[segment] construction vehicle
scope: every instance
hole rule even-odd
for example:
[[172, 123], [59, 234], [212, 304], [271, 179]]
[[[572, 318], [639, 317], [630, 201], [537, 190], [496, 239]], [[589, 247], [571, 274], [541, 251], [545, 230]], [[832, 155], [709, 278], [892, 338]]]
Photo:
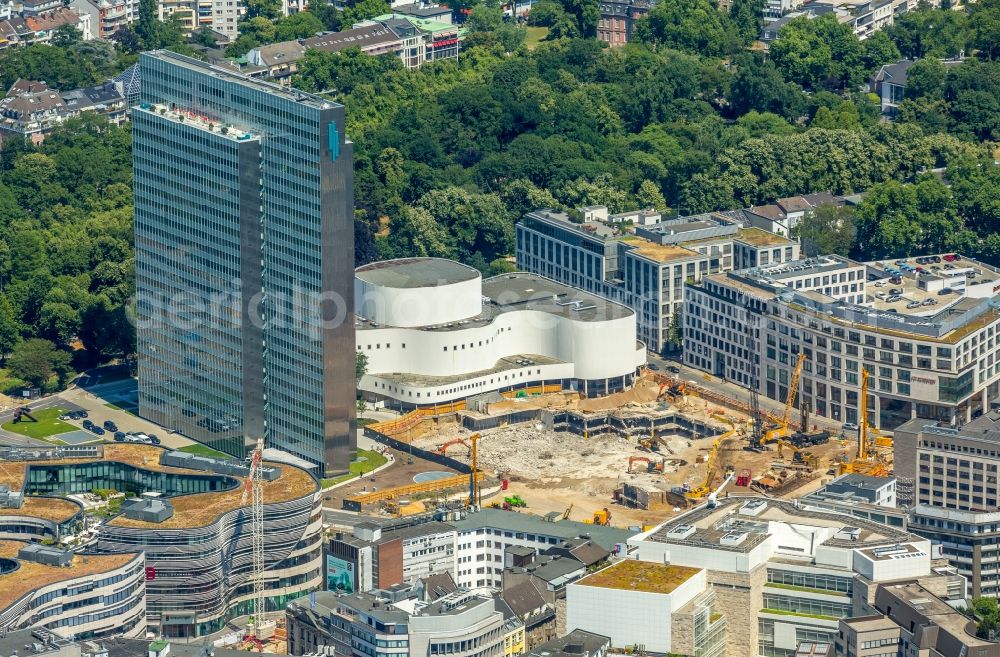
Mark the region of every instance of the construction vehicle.
[[866, 369], [862, 368], [860, 388], [859, 432], [857, 452], [854, 459], [840, 464], [839, 469], [839, 474], [856, 473], [879, 477], [888, 476], [889, 470], [880, 453], [875, 449], [876, 443], [869, 443], [869, 431], [875, 436], [879, 435], [877, 431], [870, 427], [868, 420], [868, 383], [870, 375]]
[[456, 445], [463, 445], [471, 450], [469, 443], [463, 438], [457, 438], [450, 440], [438, 447], [436, 451], [439, 455], [445, 455], [449, 447]]
[[643, 462], [647, 464], [647, 472], [663, 473], [664, 469], [664, 465], [663, 462], [655, 462], [650, 458], [642, 456], [631, 456], [628, 460], [628, 464], [627, 473], [633, 473], [632, 467], [635, 462]]
[[651, 438], [639, 438], [638, 443], [641, 448], [654, 452], [658, 452], [660, 448], [658, 442], [655, 438], [649, 437]]
[[[750, 449], [759, 451], [764, 432], [763, 417], [759, 402], [759, 383], [758, 368], [751, 363], [750, 372], [750, 401], [749, 405], [750, 425], [749, 445]], [[746, 336], [746, 346], [753, 359], [759, 358], [756, 345], [756, 329], [759, 324], [759, 319], [756, 313], [748, 302], [744, 307], [746, 318], [745, 328]]]
[[683, 397], [686, 392], [686, 385], [681, 381], [677, 381], [668, 379], [660, 384], [659, 390], [657, 396], [656, 401], [669, 401], [674, 402]]
[[569, 517], [571, 512], [575, 505], [571, 503], [569, 507], [564, 511], [562, 516], [562, 520], [567, 520]]
[[705, 480], [701, 485], [690, 490], [685, 493], [685, 498], [693, 500], [699, 500], [704, 498], [712, 492], [711, 485], [715, 474], [714, 469], [716, 465], [716, 459], [719, 445], [725, 438], [729, 437], [729, 433], [715, 440], [706, 461], [707, 465], [707, 471]]
[[525, 508], [528, 506], [526, 502], [523, 498], [516, 494], [511, 496], [504, 498], [504, 503], [505, 507], [516, 508]]
[[718, 495], [733, 479], [735, 474], [734, 471], [729, 471], [728, 474], [721, 484], [713, 491], [708, 494], [707, 505], [710, 508], [715, 508], [718, 504]]
[[469, 482], [469, 496], [467, 506], [472, 507], [481, 507], [481, 491], [479, 488], [479, 481], [480, 477], [478, 471], [478, 441], [480, 438], [480, 433], [474, 433], [469, 438], [471, 459], [471, 464]]
[[591, 524], [601, 526], [606, 526], [610, 525], [612, 515], [608, 508], [606, 507], [594, 512], [592, 519], [585, 520], [585, 524]]
[[739, 474], [736, 480], [736, 486], [741, 487], [748, 487], [752, 481], [752, 473], [750, 469], [745, 468], [740, 470]]
[[765, 440], [770, 441], [782, 439], [788, 436], [794, 430], [791, 424], [795, 400], [798, 394], [799, 383], [801, 379], [805, 357], [804, 353], [800, 353], [799, 355], [789, 383], [783, 414], [777, 427], [769, 431], [765, 435]]

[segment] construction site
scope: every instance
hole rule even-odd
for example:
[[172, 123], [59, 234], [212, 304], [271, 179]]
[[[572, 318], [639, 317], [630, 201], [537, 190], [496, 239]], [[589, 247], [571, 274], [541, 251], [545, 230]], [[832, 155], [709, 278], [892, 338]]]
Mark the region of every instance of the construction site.
[[370, 434], [401, 452], [397, 462], [415, 476], [388, 478], [389, 488], [343, 491], [345, 508], [373, 513], [398, 515], [418, 511], [447, 499], [526, 510], [543, 516], [558, 513], [569, 519], [629, 526], [645, 526], [720, 496], [754, 494], [793, 497], [814, 490], [837, 475], [849, 472], [884, 475], [891, 471], [891, 439], [861, 426], [861, 439], [832, 435], [809, 424], [808, 409], [796, 409], [796, 393], [804, 359], [800, 357], [783, 415], [763, 412], [755, 395], [748, 391], [746, 399], [728, 398], [691, 382], [648, 371], [631, 390], [599, 398], [587, 398], [560, 390], [522, 389], [494, 400], [411, 412], [399, 419], [370, 426]]

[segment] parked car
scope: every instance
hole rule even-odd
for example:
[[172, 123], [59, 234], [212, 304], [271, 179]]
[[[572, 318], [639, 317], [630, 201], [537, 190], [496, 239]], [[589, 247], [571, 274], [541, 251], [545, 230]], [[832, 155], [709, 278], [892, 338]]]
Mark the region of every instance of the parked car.
[[114, 434], [114, 440], [117, 442], [124, 442], [126, 439], [126, 435], [125, 433], [120, 431], [116, 431]]
[[921, 303], [917, 301], [912, 301], [908, 303], [907, 302], [906, 308], [909, 309], [913, 309], [921, 307]]
[[648, 368], [653, 371], [655, 371], [659, 370], [659, 366], [657, 364], [653, 363], [648, 363]]
[[879, 281], [874, 284], [875, 287], [879, 287], [880, 288], [885, 286], [887, 282], [883, 281]]
[[849, 431], [855, 431], [859, 430], [859, 426], [855, 423], [847, 422], [842, 425], [842, 430], [846, 432]]
[[153, 435], [148, 437], [149, 442], [153, 445], [161, 445], [161, 441], [157, 436]]
[[95, 426], [93, 422], [88, 419], [84, 420], [82, 424], [83, 428], [87, 429], [91, 429]]
[[678, 374], [680, 373], [681, 369], [677, 366], [672, 365], [667, 368], [671, 373]]
[[923, 307], [924, 306], [929, 306], [936, 305], [937, 301], [933, 299], [927, 299], [922, 302]]
[[104, 429], [98, 426], [94, 425], [90, 426], [90, 431], [96, 435], [101, 436], [99, 435], [104, 435], [106, 433]]
[[944, 296], [952, 293], [954, 291], [950, 288], [944, 288], [938, 292], [939, 297], [940, 296]]
[[118, 428], [114, 422], [110, 420], [106, 420], [103, 424], [103, 428], [108, 431], [113, 432], [117, 432]]

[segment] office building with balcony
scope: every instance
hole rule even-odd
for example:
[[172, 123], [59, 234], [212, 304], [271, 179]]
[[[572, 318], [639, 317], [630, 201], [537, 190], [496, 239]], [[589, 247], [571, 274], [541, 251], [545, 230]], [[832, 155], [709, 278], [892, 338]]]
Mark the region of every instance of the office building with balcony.
[[609, 215], [605, 207], [590, 207], [568, 213], [540, 210], [527, 214], [516, 226], [516, 260], [519, 268], [628, 306], [636, 313], [637, 337], [652, 351], [662, 351], [666, 346], [673, 316], [683, 306], [683, 291], [685, 284], [711, 274], [754, 266], [788, 262], [799, 258], [799, 243], [754, 227], [749, 227], [743, 211], [709, 214], [667, 220], [654, 210]]
[[686, 288], [684, 314], [685, 364], [748, 387], [756, 379], [761, 395], [785, 401], [798, 354], [805, 354], [799, 401], [816, 414], [839, 422], [859, 423], [859, 384], [862, 366], [869, 374], [868, 404], [870, 425], [890, 430], [913, 418], [939, 420], [954, 424], [966, 422], [1000, 402], [1000, 281], [1000, 273], [995, 268], [951, 254], [907, 261], [860, 263], [838, 256], [824, 256], [785, 264], [714, 275]]
[[[143, 636], [147, 622], [162, 637], [189, 639], [221, 631], [227, 622], [252, 610], [252, 536], [250, 532], [249, 503], [241, 500], [249, 469], [244, 462], [201, 457], [140, 444], [114, 443], [86, 448], [66, 448], [7, 450], [0, 465], [6, 485], [23, 495], [25, 512], [34, 512], [28, 502], [50, 503], [57, 496], [86, 493], [94, 489], [113, 489], [134, 498], [123, 504], [120, 512], [88, 531], [87, 548], [96, 564], [141, 551], [146, 561], [142, 627], [135, 636]], [[264, 596], [268, 612], [280, 611], [287, 602], [322, 585], [322, 525], [319, 484], [308, 471], [291, 465], [266, 462], [263, 469], [264, 521]], [[74, 567], [91, 562], [73, 561]]]
[[139, 412], [142, 416], [228, 454], [243, 457], [246, 441], [264, 437], [268, 448], [276, 448], [328, 474], [346, 472], [355, 448], [354, 327], [351, 321], [353, 266], [353, 189], [351, 144], [344, 136], [344, 107], [324, 99], [247, 77], [163, 50], [141, 55], [141, 104], [132, 110], [137, 278]]

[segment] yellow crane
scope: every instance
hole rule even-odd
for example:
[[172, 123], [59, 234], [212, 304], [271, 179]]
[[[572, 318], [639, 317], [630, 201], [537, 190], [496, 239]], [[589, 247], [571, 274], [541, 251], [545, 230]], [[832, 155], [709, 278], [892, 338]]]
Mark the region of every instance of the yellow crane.
[[478, 441], [480, 437], [480, 433], [475, 433], [469, 437], [471, 456], [471, 469], [469, 483], [469, 495], [468, 506], [481, 506], [480, 492], [477, 481], [478, 459]]
[[764, 439], [760, 442], [762, 444], [783, 438], [787, 436], [791, 433], [791, 422], [795, 401], [797, 396], [805, 359], [805, 354], [800, 352], [790, 380], [783, 413], [782, 418], [778, 427], [767, 432]]
[[[891, 439], [882, 436], [868, 424], [868, 397], [867, 393], [869, 377], [868, 371], [862, 367], [859, 398], [860, 412], [858, 446], [854, 460], [841, 464], [839, 469], [840, 474], [851, 473], [867, 474], [873, 476], [888, 476], [888, 469], [875, 448], [880, 439], [888, 439], [891, 445]], [[869, 443], [869, 431], [876, 438]]]

